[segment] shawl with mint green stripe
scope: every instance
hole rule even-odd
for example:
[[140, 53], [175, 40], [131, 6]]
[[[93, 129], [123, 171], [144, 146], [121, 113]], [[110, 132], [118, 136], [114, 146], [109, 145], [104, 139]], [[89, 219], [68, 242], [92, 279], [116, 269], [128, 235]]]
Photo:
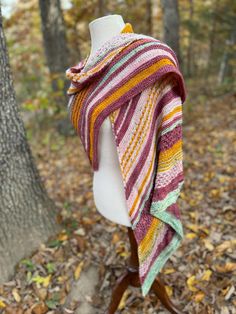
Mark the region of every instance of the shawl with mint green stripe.
[[184, 82], [175, 53], [168, 45], [152, 37], [141, 34], [137, 34], [132, 31], [127, 33], [120, 33], [104, 43], [91, 60], [87, 63], [88, 57], [66, 71], [66, 77], [72, 81], [68, 91], [69, 100], [68, 110], [71, 121], [80, 138], [91, 166], [94, 171], [98, 170], [98, 136], [100, 127], [105, 118], [109, 117], [115, 139], [131, 225], [138, 245], [139, 273], [143, 297], [147, 294], [150, 289], [155, 278], [166, 262], [180, 244], [183, 237], [183, 230], [180, 218], [180, 212], [177, 202], [184, 181], [183, 168], [182, 133], [182, 105], [186, 97], [186, 91]]

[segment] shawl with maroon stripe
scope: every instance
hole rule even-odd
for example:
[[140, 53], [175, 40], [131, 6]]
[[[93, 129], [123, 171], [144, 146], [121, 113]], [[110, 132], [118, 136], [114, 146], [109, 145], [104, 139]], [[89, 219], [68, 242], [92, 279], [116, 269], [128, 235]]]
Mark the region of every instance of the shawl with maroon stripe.
[[143, 297], [147, 294], [156, 276], [168, 259], [180, 244], [183, 237], [183, 232], [179, 209], [177, 202], [184, 179], [183, 171], [182, 134], [182, 105], [186, 97], [186, 91], [183, 79], [175, 53], [168, 45], [152, 37], [130, 31], [118, 34], [105, 42], [90, 61], [86, 63], [88, 57], [66, 71], [66, 76], [72, 81], [68, 91], [69, 98], [68, 109], [71, 121], [81, 139], [86, 154], [94, 171], [98, 170], [98, 135], [100, 127], [105, 118], [109, 116], [116, 143], [131, 225], [138, 245], [139, 273]]

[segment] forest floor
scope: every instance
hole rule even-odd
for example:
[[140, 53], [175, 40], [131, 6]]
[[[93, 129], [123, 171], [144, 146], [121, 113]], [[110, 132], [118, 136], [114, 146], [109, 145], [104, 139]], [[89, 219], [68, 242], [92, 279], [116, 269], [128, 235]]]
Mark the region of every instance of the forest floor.
[[[50, 197], [55, 201], [63, 228], [61, 233], [40, 247], [38, 251], [18, 264], [14, 278], [0, 287], [0, 312], [20, 314], [64, 313], [99, 314], [104, 313], [110, 299], [115, 280], [122, 274], [129, 251], [127, 231], [126, 227], [115, 224], [100, 215], [94, 204], [92, 188], [93, 174], [79, 138], [74, 136], [64, 137], [55, 130], [55, 124], [51, 123], [47, 128], [27, 127], [27, 133], [33, 154]], [[185, 181], [178, 203], [181, 211], [185, 237], [177, 251], [170, 258], [161, 272], [168, 292], [173, 302], [181, 308], [183, 313], [236, 314], [236, 242], [235, 219], [236, 181], [235, 171], [236, 167], [236, 140], [235, 136], [236, 124], [236, 94], [219, 97], [192, 97], [193, 101], [189, 102], [184, 109], [184, 137], [183, 141]], [[141, 314], [168, 313], [152, 291], [144, 299], [141, 294], [141, 290], [137, 288], [129, 288], [124, 295], [120, 304], [118, 313], [127, 314]]]

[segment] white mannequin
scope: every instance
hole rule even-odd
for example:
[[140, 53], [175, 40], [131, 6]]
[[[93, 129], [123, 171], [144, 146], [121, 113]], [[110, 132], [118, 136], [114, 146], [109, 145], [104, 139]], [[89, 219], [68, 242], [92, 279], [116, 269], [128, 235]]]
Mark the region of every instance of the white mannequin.
[[[94, 201], [97, 208], [101, 215], [113, 222], [127, 226], [131, 226], [128, 212], [120, 167], [118, 157], [115, 141], [109, 118], [108, 116], [103, 122], [100, 128], [98, 142], [98, 159], [99, 169], [94, 172], [93, 183], [93, 187]], [[86, 63], [89, 63], [90, 59], [105, 41], [109, 40], [112, 37], [120, 33], [125, 24], [121, 15], [114, 14], [98, 18], [89, 23], [89, 27], [91, 39], [91, 51]]]

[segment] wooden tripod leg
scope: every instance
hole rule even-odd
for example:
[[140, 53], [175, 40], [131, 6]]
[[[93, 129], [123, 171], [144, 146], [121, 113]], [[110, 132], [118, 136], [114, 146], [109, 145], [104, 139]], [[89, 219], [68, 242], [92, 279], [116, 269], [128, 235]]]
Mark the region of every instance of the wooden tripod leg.
[[[135, 287], [139, 287], [141, 286], [139, 278], [139, 271], [138, 273], [139, 268], [138, 251], [137, 244], [132, 228], [128, 226], [128, 234], [130, 243], [131, 253], [129, 260], [125, 273], [120, 277], [118, 279], [114, 288], [112, 295], [111, 301], [106, 314], [114, 314], [118, 307], [123, 294], [129, 285]], [[151, 288], [155, 293], [160, 300], [164, 307], [169, 310], [173, 314], [181, 314], [181, 312], [171, 301], [166, 291], [164, 284], [160, 277], [156, 278], [151, 287]]]
[[117, 281], [113, 290], [110, 304], [107, 311], [106, 310], [106, 314], [114, 314], [118, 307], [121, 299], [130, 282], [129, 273], [127, 270], [121, 277], [119, 277]]
[[182, 312], [173, 304], [168, 295], [164, 284], [160, 278], [156, 278], [151, 287], [151, 291], [152, 289], [160, 300], [163, 306], [171, 312], [169, 313], [176, 314], [181, 314]]

